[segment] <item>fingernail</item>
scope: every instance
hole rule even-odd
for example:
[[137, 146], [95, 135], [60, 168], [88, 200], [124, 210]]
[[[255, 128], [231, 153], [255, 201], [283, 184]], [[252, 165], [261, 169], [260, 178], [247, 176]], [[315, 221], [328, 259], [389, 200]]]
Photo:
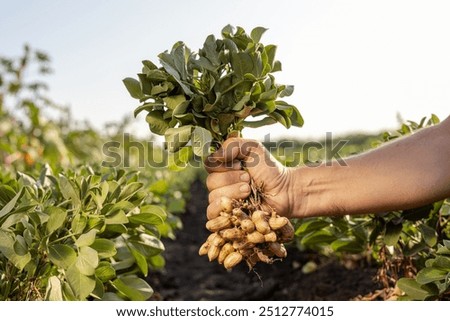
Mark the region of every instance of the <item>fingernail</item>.
[[247, 184], [242, 184], [239, 189], [241, 192], [248, 192], [249, 190], [249, 185]]
[[250, 179], [249, 174], [247, 172], [243, 173], [240, 177], [241, 181], [248, 182]]

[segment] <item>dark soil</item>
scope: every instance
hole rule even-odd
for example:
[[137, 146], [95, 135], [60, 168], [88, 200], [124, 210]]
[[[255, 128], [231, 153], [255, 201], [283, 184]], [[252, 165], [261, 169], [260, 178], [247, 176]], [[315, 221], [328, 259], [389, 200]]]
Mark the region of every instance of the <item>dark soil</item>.
[[[206, 256], [199, 257], [198, 250], [209, 234], [205, 227], [206, 217], [207, 195], [204, 185], [197, 180], [191, 187], [191, 199], [188, 205], [187, 212], [181, 217], [184, 225], [183, 230], [177, 232], [177, 240], [163, 240], [166, 247], [164, 254], [166, 261], [165, 270], [151, 273], [149, 282], [156, 292], [153, 299], [160, 300], [293, 300], [297, 301], [316, 300], [350, 300], [373, 292], [380, 288], [373, 280], [377, 268], [360, 266], [357, 262], [350, 270], [334, 259], [320, 257], [314, 253], [299, 252], [295, 247], [288, 248], [288, 258], [270, 265], [258, 263], [253, 271], [249, 271], [245, 264], [240, 264], [231, 271], [227, 271], [215, 261], [211, 263]], [[314, 272], [304, 274], [301, 267], [309, 261], [314, 261], [318, 267]]]

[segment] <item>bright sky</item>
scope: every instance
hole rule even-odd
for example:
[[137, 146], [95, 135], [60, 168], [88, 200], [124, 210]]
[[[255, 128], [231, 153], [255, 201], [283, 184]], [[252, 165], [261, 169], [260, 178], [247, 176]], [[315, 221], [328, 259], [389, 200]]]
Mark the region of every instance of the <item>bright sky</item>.
[[[417, 120], [434, 112], [442, 119], [450, 115], [450, 1], [424, 1], [300, 0], [255, 1], [231, 0], [223, 1], [201, 0], [192, 1], [96, 0], [59, 1], [55, 0], [15, 0], [2, 3], [0, 13], [0, 55], [19, 55], [25, 42], [50, 54], [55, 73], [47, 79], [51, 89], [50, 96], [57, 102], [71, 106], [76, 119], [87, 119], [95, 125], [117, 120], [132, 113], [137, 104], [128, 94], [121, 82], [123, 78], [137, 75], [144, 59], [156, 60], [157, 54], [171, 47], [174, 42], [182, 40], [192, 49], [197, 50], [210, 33], [218, 35], [225, 24], [240, 25], [249, 31], [258, 25], [269, 28], [261, 41], [266, 44], [272, 43], [278, 46], [277, 58], [283, 63], [283, 71], [275, 75], [279, 82], [296, 86], [294, 94], [287, 100], [299, 108], [305, 119], [304, 128], [286, 130], [281, 126], [270, 126], [259, 131], [248, 131], [245, 136], [261, 139], [268, 132], [275, 136], [324, 137], [326, 132], [338, 134], [359, 131], [378, 132], [385, 128], [394, 128], [398, 125], [397, 114], [406, 120]], [[143, 114], [133, 125], [134, 131], [148, 134]]]

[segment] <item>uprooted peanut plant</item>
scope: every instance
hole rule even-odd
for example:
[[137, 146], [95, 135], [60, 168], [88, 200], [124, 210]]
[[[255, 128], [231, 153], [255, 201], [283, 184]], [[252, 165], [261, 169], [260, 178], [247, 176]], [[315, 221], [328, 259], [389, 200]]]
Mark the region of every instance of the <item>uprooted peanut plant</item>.
[[[175, 43], [170, 51], [166, 51], [158, 55], [161, 67], [147, 60], [143, 61], [142, 72], [138, 74], [139, 80], [128, 78], [124, 79], [124, 83], [131, 95], [142, 103], [135, 111], [136, 115], [143, 111], [147, 112], [146, 119], [152, 132], [165, 137], [172, 167], [183, 167], [193, 154], [200, 157], [205, 157], [218, 148], [229, 136], [240, 136], [243, 128], [248, 127], [254, 128], [279, 122], [286, 127], [303, 125], [303, 120], [297, 108], [280, 99], [293, 93], [293, 86], [289, 86], [277, 84], [272, 73], [281, 70], [281, 63], [275, 59], [276, 45], [264, 45], [259, 41], [266, 29], [261, 27], [254, 28], [248, 35], [242, 27], [233, 28], [229, 25], [222, 29], [222, 38], [217, 40], [213, 34], [207, 37], [202, 48], [197, 52], [193, 52], [182, 42]], [[207, 254], [210, 260], [216, 259], [227, 268], [232, 268], [244, 259], [251, 268], [258, 261], [272, 263], [275, 257], [283, 258], [287, 255], [283, 243], [291, 240], [293, 236], [293, 229], [288, 219], [278, 216], [275, 208], [270, 212], [264, 212], [261, 206], [264, 194], [260, 187], [252, 186], [253, 194], [246, 200], [224, 200], [225, 205], [220, 216], [207, 223], [207, 228], [213, 233], [200, 249], [200, 254]], [[253, 121], [248, 120], [249, 116], [256, 117]]]

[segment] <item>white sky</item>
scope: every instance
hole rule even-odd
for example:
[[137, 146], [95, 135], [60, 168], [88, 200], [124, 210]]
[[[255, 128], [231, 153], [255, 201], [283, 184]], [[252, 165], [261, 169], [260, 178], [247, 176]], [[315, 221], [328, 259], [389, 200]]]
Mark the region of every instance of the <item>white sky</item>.
[[[25, 42], [50, 54], [55, 73], [47, 79], [51, 89], [50, 96], [57, 102], [71, 106], [74, 116], [78, 119], [86, 119], [95, 124], [118, 120], [134, 111], [137, 102], [129, 96], [121, 82], [123, 78], [136, 75], [140, 70], [142, 59], [156, 60], [157, 54], [171, 47], [174, 42], [182, 39], [192, 49], [197, 50], [210, 33], [218, 35], [225, 24], [240, 25], [249, 31], [257, 25], [269, 28], [261, 41], [266, 44], [272, 43], [278, 46], [277, 58], [283, 63], [283, 72], [275, 74], [279, 82], [296, 86], [294, 95], [285, 100], [298, 106], [305, 119], [304, 128], [286, 130], [281, 126], [270, 126], [258, 131], [247, 131], [246, 136], [260, 139], [269, 131], [273, 136], [324, 137], [326, 132], [338, 134], [359, 131], [379, 132], [383, 129], [397, 126], [397, 112], [404, 119], [419, 120], [433, 112], [442, 119], [450, 115], [450, 1], [421, 1], [303, 0], [252, 1], [232, 0], [223, 1], [203, 0], [190, 1], [98, 0], [94, 1], [18, 0], [6, 2], [2, 0], [0, 7], [0, 55], [18, 55]], [[144, 117], [138, 117], [133, 126], [135, 132], [148, 134]]]

